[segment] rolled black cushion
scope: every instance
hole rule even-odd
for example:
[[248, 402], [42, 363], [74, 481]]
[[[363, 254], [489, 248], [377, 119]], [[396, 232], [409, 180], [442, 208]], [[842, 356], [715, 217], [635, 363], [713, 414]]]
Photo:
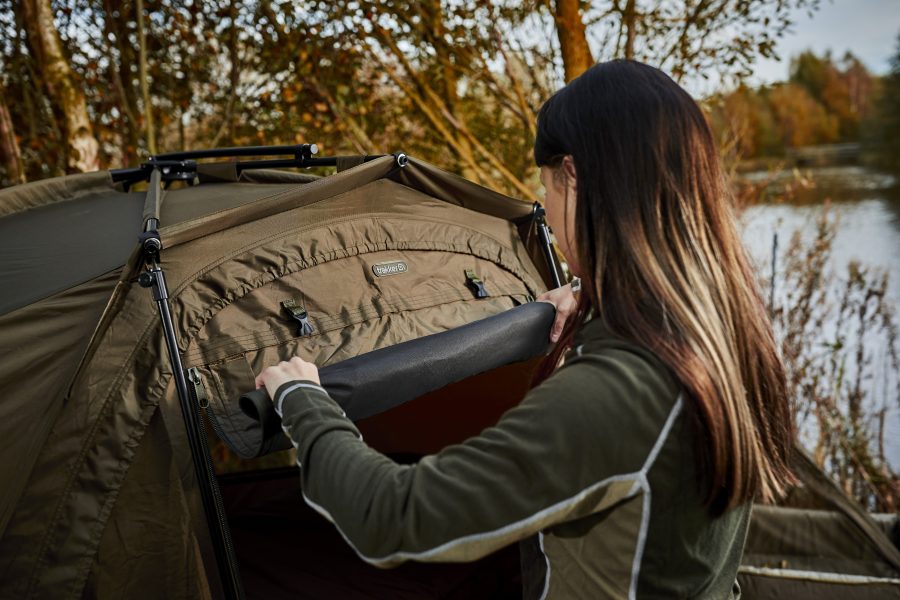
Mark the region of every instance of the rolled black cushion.
[[[553, 305], [542, 302], [533, 302], [454, 329], [379, 349], [323, 368], [319, 373], [322, 384], [332, 398], [337, 401], [352, 420], [358, 420], [384, 412], [427, 393], [478, 374], [545, 354], [549, 343], [549, 333], [555, 314]], [[255, 456], [289, 448], [291, 444], [282, 431], [280, 420], [264, 389], [247, 392], [240, 397], [239, 406], [244, 415], [258, 425], [244, 430], [240, 433], [243, 442], [240, 450], [227, 439], [229, 432], [225, 432], [225, 442], [242, 457], [249, 458], [247, 448], [256, 449]]]

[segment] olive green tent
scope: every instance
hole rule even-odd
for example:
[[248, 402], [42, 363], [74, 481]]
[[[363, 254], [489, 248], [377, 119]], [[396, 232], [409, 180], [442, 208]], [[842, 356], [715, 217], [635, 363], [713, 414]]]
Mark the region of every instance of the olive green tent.
[[[253, 385], [254, 371], [296, 353], [323, 366], [372, 350], [456, 327], [531, 301], [552, 281], [538, 242], [532, 205], [498, 194], [421, 162], [388, 157], [339, 160], [337, 174], [322, 178], [283, 171], [241, 169], [237, 162], [198, 165], [195, 185], [169, 190], [161, 202], [113, 180], [115, 174], [100, 172], [36, 182], [0, 192], [0, 332], [0, 437], [3, 447], [0, 471], [0, 597], [110, 597], [195, 597], [220, 593], [214, 550], [205, 523], [160, 316], [150, 292], [137, 283], [144, 266], [138, 236], [155, 201], [163, 249], [160, 260], [167, 280], [177, 344], [186, 369], [195, 369], [212, 405], [225, 404]], [[372, 419], [364, 428], [373, 444], [395, 454], [418, 455], [476, 433], [522, 396], [529, 377], [506, 377], [516, 381], [478, 406], [466, 401], [431, 408], [434, 430], [408, 426], [416, 407]], [[302, 336], [284, 303], [302, 307], [314, 333]], [[478, 282], [487, 292], [481, 298], [472, 287]]]
[[[465, 325], [528, 303], [553, 284], [556, 264], [548, 265], [539, 216], [530, 206], [415, 160], [388, 156], [336, 159], [338, 173], [323, 178], [232, 162], [190, 165], [180, 160], [150, 170], [152, 177], [196, 183], [158, 194], [134, 190], [128, 174], [103, 172], [69, 176], [0, 191], [0, 522], [0, 598], [187, 598], [228, 596], [219, 548], [208, 524], [209, 499], [204, 497], [157, 301], [140, 280], [147, 271], [139, 234], [161, 224], [159, 265], [165, 273], [175, 341], [193, 401], [225, 417], [262, 368], [296, 353], [323, 366]], [[376, 571], [349, 554], [329, 525], [303, 508], [289, 452], [273, 454], [256, 462], [239, 462], [217, 444], [214, 450], [240, 570], [248, 597], [377, 597], [515, 597], [518, 562], [514, 549], [469, 566], [410, 565], [391, 572]], [[400, 460], [410, 460], [476, 433], [521, 399], [536, 361], [531, 359], [473, 377], [358, 423], [369, 443]], [[845, 506], [838, 516], [864, 550], [858, 563], [798, 564], [793, 571], [771, 557], [786, 549], [750, 535], [757, 548], [773, 547], [772, 555], [753, 554], [742, 577], [748, 590], [784, 575], [816, 570], [855, 575], [860, 590], [872, 579], [887, 587], [899, 574], [895, 548], [860, 509]]]

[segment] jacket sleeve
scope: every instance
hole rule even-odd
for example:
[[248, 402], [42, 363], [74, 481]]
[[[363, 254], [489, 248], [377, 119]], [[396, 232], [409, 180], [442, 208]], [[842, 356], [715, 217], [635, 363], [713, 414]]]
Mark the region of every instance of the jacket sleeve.
[[322, 387], [310, 382], [290, 382], [279, 388], [274, 399], [285, 430], [296, 446], [305, 501], [334, 523], [346, 540], [366, 562], [387, 568], [405, 561], [472, 561], [554, 524], [595, 513], [637, 493], [639, 477], [646, 476], [647, 460], [671, 412], [674, 396], [670, 381], [640, 358], [624, 352], [575, 358], [503, 416], [498, 424], [463, 442], [421, 459], [416, 465], [399, 465], [366, 445], [353, 424]]

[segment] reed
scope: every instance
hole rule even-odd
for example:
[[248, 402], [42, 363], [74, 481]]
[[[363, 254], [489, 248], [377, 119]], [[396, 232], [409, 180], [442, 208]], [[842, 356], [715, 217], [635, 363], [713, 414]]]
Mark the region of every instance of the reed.
[[887, 274], [854, 261], [842, 267], [836, 266], [832, 258], [832, 245], [841, 220], [834, 208], [826, 204], [817, 218], [812, 237], [796, 230], [782, 252], [774, 237], [772, 264], [760, 278], [767, 299], [774, 330], [783, 354], [799, 439], [822, 468], [852, 497], [871, 512], [894, 512], [900, 509], [900, 479], [887, 460], [885, 445], [888, 414], [900, 408], [900, 360], [897, 319], [888, 295], [889, 278]]

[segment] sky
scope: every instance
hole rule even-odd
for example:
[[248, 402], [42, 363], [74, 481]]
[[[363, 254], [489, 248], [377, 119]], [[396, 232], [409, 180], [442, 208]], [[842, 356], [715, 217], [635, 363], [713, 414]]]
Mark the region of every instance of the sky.
[[795, 11], [793, 33], [787, 33], [776, 47], [781, 60], [762, 60], [757, 63], [752, 83], [769, 83], [787, 79], [790, 58], [809, 48], [820, 55], [830, 48], [834, 56], [840, 57], [849, 49], [872, 72], [881, 76], [889, 71], [889, 59], [896, 49], [897, 37], [900, 32], [900, 0], [822, 0], [820, 8], [810, 17], [805, 10]]

